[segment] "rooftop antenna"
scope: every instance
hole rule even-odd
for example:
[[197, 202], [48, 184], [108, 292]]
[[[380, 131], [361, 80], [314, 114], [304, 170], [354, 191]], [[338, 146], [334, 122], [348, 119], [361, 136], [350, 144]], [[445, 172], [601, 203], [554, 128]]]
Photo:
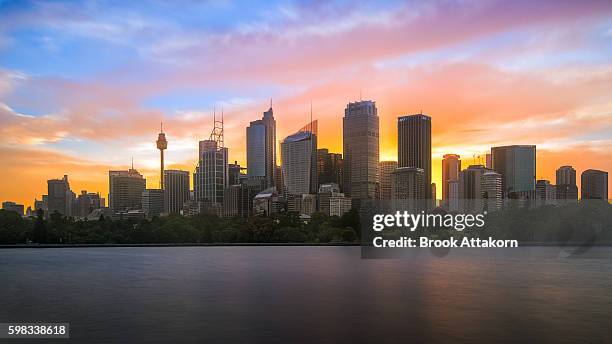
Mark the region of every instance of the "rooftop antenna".
[[270, 107], [271, 109], [273, 105], [272, 98], [270, 98]]
[[217, 120], [216, 117], [216, 104], [213, 109], [213, 129], [211, 132], [209, 140], [211, 140], [217, 142], [218, 149], [224, 147], [224, 131], [223, 127], [224, 123], [223, 114], [223, 108], [222, 106], [222, 111], [221, 120]]
[[359, 93], [360, 98], [359, 96], [361, 102], [362, 100], [362, 90], [361, 87], [359, 92], [360, 94]]
[[131, 160], [131, 168], [133, 171], [134, 167], [134, 160], [132, 155]]
[[160, 122], [160, 132], [163, 133], [163, 122]]
[[310, 125], [309, 123], [311, 135], [312, 136], [313, 125], [312, 120], [313, 107], [312, 103], [312, 99], [311, 98], [310, 105]]

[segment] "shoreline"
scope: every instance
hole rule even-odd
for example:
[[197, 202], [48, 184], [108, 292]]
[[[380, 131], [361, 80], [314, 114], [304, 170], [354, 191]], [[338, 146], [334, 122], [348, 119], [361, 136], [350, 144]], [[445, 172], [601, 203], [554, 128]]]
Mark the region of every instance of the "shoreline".
[[85, 247], [89, 248], [106, 247], [230, 247], [267, 246], [272, 247], [276, 246], [280, 247], [287, 246], [312, 246], [316, 247], [333, 246], [360, 246], [360, 243], [166, 243], [168, 244], [159, 243], [155, 244], [26, 244], [4, 245], [0, 245], [0, 249], [31, 248], [81, 248]]
[[[165, 243], [158, 243], [154, 244], [22, 244], [8, 245], [4, 244], [0, 245], [0, 249], [8, 249], [31, 248], [39, 249], [50, 248], [96, 248], [119, 247], [132, 247], [136, 248], [141, 247], [293, 247], [341, 247], [345, 246], [349, 247], [361, 247], [361, 243]], [[587, 247], [582, 243], [571, 244], [557, 243], [523, 243], [519, 242], [518, 248], [523, 247]], [[612, 247], [612, 243], [596, 243], [588, 245], [588, 247]], [[373, 247], [371, 246], [362, 246], [364, 247]]]

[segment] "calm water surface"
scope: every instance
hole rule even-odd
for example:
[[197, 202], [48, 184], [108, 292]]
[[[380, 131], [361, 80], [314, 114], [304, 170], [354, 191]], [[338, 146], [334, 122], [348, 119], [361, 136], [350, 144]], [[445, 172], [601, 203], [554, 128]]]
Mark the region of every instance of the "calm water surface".
[[[612, 248], [595, 248], [576, 258], [562, 258], [558, 248], [470, 249], [455, 250], [440, 259], [426, 250], [409, 260], [361, 260], [359, 247], [166, 247], [120, 248], [8, 249], [0, 250], [0, 322], [71, 322], [71, 342], [102, 343], [260, 342], [265, 343], [325, 342], [329, 343], [350, 342], [404, 343], [409, 342], [549, 342], [612, 343]], [[57, 342], [46, 338], [42, 343]]]

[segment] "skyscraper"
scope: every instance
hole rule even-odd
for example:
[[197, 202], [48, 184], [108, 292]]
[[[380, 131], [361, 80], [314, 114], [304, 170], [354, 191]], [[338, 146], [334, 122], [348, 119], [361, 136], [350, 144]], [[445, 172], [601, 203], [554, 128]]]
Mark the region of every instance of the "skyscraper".
[[163, 124], [161, 124], [160, 127], [160, 133], [158, 134], [158, 138], [156, 142], [157, 146], [157, 147], [160, 151], [160, 189], [164, 189], [164, 150], [167, 149], [167, 141], [163, 132]]
[[487, 169], [481, 176], [481, 191], [483, 202], [484, 210], [487, 210], [488, 212], [492, 212], [501, 208], [502, 204], [502, 176], [498, 173], [494, 171]]
[[248, 217], [252, 208], [252, 201], [257, 192], [253, 192], [246, 184], [238, 184], [236, 185], [229, 185], [226, 189], [223, 204], [223, 216], [228, 218], [235, 217], [241, 217], [245, 218]]
[[282, 167], [276, 164], [275, 169], [275, 174], [274, 181], [276, 189], [279, 194], [280, 195], [284, 194], [284, 182], [283, 178]]
[[599, 170], [592, 169], [588, 169], [581, 173], [581, 199], [597, 199], [608, 200], [608, 172]]
[[82, 190], [80, 195], [76, 198], [76, 211], [74, 215], [81, 217], [85, 217], [90, 214], [93, 210], [105, 207], [104, 206], [104, 198], [100, 197], [99, 193], [89, 193], [85, 190]]
[[57, 212], [66, 216], [72, 216], [72, 206], [75, 199], [75, 194], [70, 190], [70, 186], [68, 180], [68, 176], [64, 175], [62, 179], [52, 179], [47, 181], [48, 187], [47, 201], [49, 215]]
[[228, 167], [228, 174], [229, 178], [228, 185], [238, 185], [244, 177], [246, 177], [243, 172], [243, 170], [247, 170], [241, 166], [235, 160], [234, 164], [229, 164]]
[[318, 179], [319, 185], [331, 183], [335, 183], [339, 185], [342, 191], [342, 167], [343, 163], [342, 154], [338, 153], [330, 153], [327, 148], [322, 148], [317, 150], [318, 162]]
[[146, 189], [142, 192], [141, 201], [142, 205], [142, 209], [148, 218], [151, 218], [155, 216], [160, 216], [164, 211], [164, 190], [160, 189]]
[[386, 200], [392, 198], [392, 174], [397, 168], [399, 164], [395, 161], [381, 161], [379, 164], [380, 186], [380, 199], [384, 199]]
[[114, 212], [141, 209], [142, 205], [142, 193], [145, 189], [146, 185], [146, 181], [140, 173], [132, 167], [128, 170], [109, 171], [109, 206]]
[[[460, 156], [456, 154], [444, 154], [442, 161], [442, 195], [443, 205], [448, 208], [449, 201], [451, 194], [449, 191], [449, 182], [459, 181], [459, 175], [461, 171], [461, 163]], [[452, 196], [458, 196], [455, 192]]]
[[425, 193], [426, 199], [432, 199], [431, 190], [432, 159], [431, 154], [431, 117], [423, 114], [403, 116], [398, 118], [398, 167], [415, 167], [423, 169], [424, 173]]
[[194, 175], [194, 193], [195, 201], [202, 204], [223, 203], [224, 190], [227, 186], [229, 178], [228, 161], [228, 152], [227, 148], [219, 146], [218, 142], [214, 140], [204, 140], [199, 142], [199, 162]]
[[462, 203], [462, 210], [467, 211], [480, 211], [483, 205], [482, 201], [483, 195], [481, 176], [488, 171], [483, 165], [470, 165], [468, 168], [461, 171], [459, 178], [459, 193], [460, 203]]
[[555, 185], [552, 185], [549, 180], [537, 180], [536, 185], [536, 206], [541, 206], [552, 205], [556, 204], [556, 192]]
[[502, 175], [502, 190], [504, 198], [532, 198], [535, 196], [536, 154], [536, 145], [511, 145], [491, 148], [492, 160], [492, 166], [494, 170]]
[[[343, 137], [344, 175], [343, 190], [346, 195], [356, 200], [365, 199], [374, 199], [378, 197], [379, 189], [379, 175], [378, 171], [379, 155], [379, 119], [375, 102], [371, 101], [360, 101], [348, 104], [345, 110], [345, 114], [343, 120]], [[359, 202], [353, 202], [353, 206], [359, 206]]]
[[271, 187], [275, 185], [274, 181], [276, 161], [276, 123], [273, 114], [272, 105], [269, 110], [263, 113], [263, 119], [250, 122], [250, 126], [246, 128], [247, 144], [246, 148], [247, 154], [247, 175], [249, 178], [254, 177], [263, 177], [266, 183], [266, 187]]
[[223, 113], [222, 111], [221, 119], [217, 120], [216, 113], [213, 114], [213, 120], [214, 126], [208, 140], [199, 141], [198, 163], [194, 175], [194, 200], [197, 204], [200, 211], [210, 211], [206, 208], [222, 208], [224, 193], [229, 181], [228, 150], [224, 145]]
[[286, 137], [281, 143], [281, 163], [284, 186], [287, 193], [291, 195], [316, 194], [318, 189], [317, 176], [317, 139], [316, 135], [308, 131], [302, 131]]
[[392, 194], [391, 198], [395, 200], [406, 200], [417, 201], [426, 199], [427, 189], [431, 189], [431, 186], [425, 184], [424, 170], [422, 168], [410, 167], [399, 167], [391, 174], [392, 178]]
[[556, 170], [556, 185], [576, 185], [576, 170], [571, 166], [561, 166], [560, 168]]
[[556, 199], [558, 204], [572, 203], [577, 202], [578, 198], [578, 189], [576, 183], [576, 170], [571, 166], [562, 166], [556, 170]]
[[578, 190], [576, 185], [564, 184], [559, 185], [555, 185], [556, 192], [556, 196], [557, 204], [561, 204], [576, 203], [578, 200]]
[[168, 214], [180, 214], [183, 209], [185, 202], [189, 201], [189, 172], [180, 170], [166, 170], [164, 177], [165, 182], [164, 197], [164, 212]]

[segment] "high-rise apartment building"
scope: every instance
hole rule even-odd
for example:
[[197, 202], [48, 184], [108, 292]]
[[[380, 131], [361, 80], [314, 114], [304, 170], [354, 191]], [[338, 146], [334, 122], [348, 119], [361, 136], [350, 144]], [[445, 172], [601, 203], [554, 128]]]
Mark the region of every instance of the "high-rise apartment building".
[[432, 199], [431, 188], [432, 161], [431, 148], [431, 117], [423, 114], [402, 116], [398, 118], [398, 167], [415, 167], [423, 169], [424, 173], [424, 182], [426, 186], [425, 193], [426, 199]]
[[[446, 208], [450, 202], [450, 198], [451, 194], [449, 191], [449, 183], [458, 181], [461, 170], [461, 163], [460, 156], [456, 154], [444, 154], [442, 161], [442, 198], [443, 204]], [[456, 197], [458, 196], [456, 193], [451, 195]]]
[[276, 186], [274, 182], [276, 161], [276, 123], [273, 114], [272, 105], [269, 110], [263, 113], [263, 119], [252, 121], [246, 131], [246, 136], [247, 144], [246, 148], [247, 154], [247, 175], [249, 178], [254, 177], [263, 177], [266, 183], [266, 187]]
[[381, 161], [379, 164], [380, 186], [380, 199], [387, 200], [392, 198], [392, 174], [397, 168], [399, 164], [395, 161]]
[[302, 131], [286, 137], [281, 143], [281, 165], [285, 191], [289, 194], [295, 195], [310, 194], [316, 194], [318, 188], [317, 175], [317, 139], [316, 135], [308, 131]]
[[597, 199], [608, 200], [608, 172], [599, 170], [592, 169], [588, 169], [581, 173], [581, 199]]
[[146, 186], [146, 180], [138, 171], [133, 168], [126, 170], [109, 171], [109, 207], [115, 212], [140, 209], [142, 208], [141, 198]]
[[[365, 199], [374, 199], [378, 197], [379, 191], [379, 175], [378, 171], [379, 155], [379, 119], [375, 102], [371, 101], [360, 101], [347, 104], [343, 120], [343, 155], [344, 159], [343, 184], [343, 190], [346, 195], [356, 200]], [[353, 205], [358, 206], [360, 201], [356, 201]]]
[[164, 212], [168, 214], [180, 214], [184, 208], [184, 204], [190, 199], [189, 184], [189, 172], [180, 170], [164, 170], [164, 177], [165, 184], [164, 195]]
[[513, 145], [511, 146], [491, 147], [492, 161], [492, 166], [494, 170], [502, 175], [502, 190], [504, 198], [531, 198], [535, 197], [536, 166], [536, 145]]

